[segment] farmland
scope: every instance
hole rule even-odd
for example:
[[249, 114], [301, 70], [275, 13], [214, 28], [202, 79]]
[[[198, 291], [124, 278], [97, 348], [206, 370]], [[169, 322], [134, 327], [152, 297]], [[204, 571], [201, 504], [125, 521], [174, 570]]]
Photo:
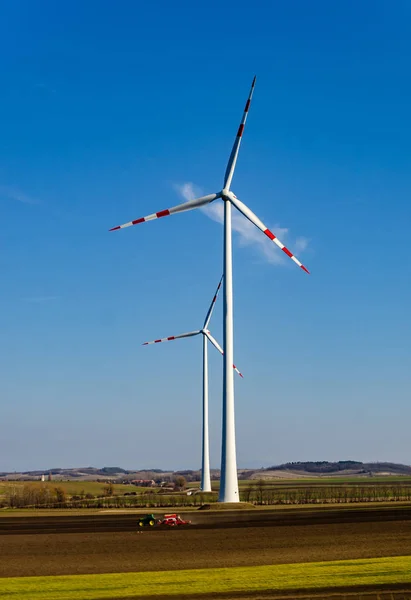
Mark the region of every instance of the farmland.
[[[173, 597], [205, 599], [273, 598], [318, 592], [324, 598], [342, 599], [361, 590], [363, 600], [405, 599], [411, 590], [411, 478], [402, 476], [379, 478], [318, 478], [298, 480], [240, 481], [240, 496], [251, 504], [240, 510], [218, 510], [217, 493], [208, 494], [196, 493], [196, 483], [190, 484], [192, 493], [166, 491], [159, 487], [148, 488], [91, 481], [0, 482], [0, 500], [4, 507], [0, 514], [0, 598], [27, 598], [31, 600], [88, 600], [130, 598]], [[171, 506], [191, 521], [192, 525], [175, 528], [159, 527], [140, 529], [137, 524], [141, 514], [148, 511], [160, 516]], [[208, 510], [197, 510], [204, 501], [208, 503]], [[12, 499], [14, 508], [7, 508], [7, 499]]]
[[[186, 516], [193, 522], [191, 526], [174, 529], [153, 528], [137, 533], [137, 515], [111, 511], [94, 511], [78, 516], [67, 510], [64, 515], [28, 517], [12, 516], [0, 518], [0, 577], [29, 579], [7, 579], [8, 590], [18, 590], [18, 597], [46, 599], [53, 597], [39, 594], [42, 589], [59, 589], [52, 586], [67, 585], [67, 596], [58, 593], [58, 597], [68, 599], [138, 597], [136, 590], [144, 590], [147, 597], [159, 589], [149, 585], [148, 581], [166, 585], [167, 593], [179, 588], [181, 571], [187, 571], [185, 582], [197, 581], [190, 593], [196, 594], [205, 586], [216, 594], [228, 591], [219, 587], [216, 569], [229, 569], [226, 579], [233, 580], [233, 590], [246, 590], [254, 594], [260, 589], [256, 583], [258, 571], [250, 572], [249, 567], [273, 569], [276, 564], [280, 570], [270, 572], [269, 587], [278, 591], [307, 587], [310, 580], [313, 587], [345, 587], [348, 580], [354, 585], [401, 584], [403, 588], [410, 583], [411, 507], [398, 505], [309, 508], [305, 507], [252, 509], [248, 511], [190, 511]], [[128, 578], [122, 575], [123, 587], [117, 585], [119, 580], [111, 575], [106, 579], [83, 579], [84, 575], [108, 574], [129, 573]], [[73, 580], [47, 579], [74, 575], [80, 577]], [[101, 594], [106, 584], [112, 596]], [[386, 579], [373, 576], [377, 573], [385, 573]], [[335, 567], [328, 561], [344, 561]], [[141, 576], [144, 572], [150, 572], [149, 580]], [[346, 561], [367, 561], [348, 565]], [[303, 577], [312, 572], [312, 580]], [[369, 566], [368, 578], [362, 579]], [[196, 572], [206, 569], [210, 573]]]
[[399, 594], [391, 593], [361, 593], [362, 598], [387, 598], [394, 599], [394, 594], [399, 598], [405, 598], [404, 592], [409, 583], [409, 573], [411, 569], [411, 557], [397, 557], [391, 558], [275, 566], [223, 568], [195, 570], [169, 571], [149, 573], [114, 574], [40, 578], [34, 577], [27, 580], [23, 578], [13, 578], [6, 581], [3, 590], [11, 596], [28, 597], [32, 600], [53, 600], [57, 597], [61, 600], [77, 600], [81, 589], [82, 600], [97, 600], [107, 598], [210, 598], [238, 598], [246, 593], [248, 598], [274, 598], [284, 592], [292, 592], [294, 598], [300, 592], [310, 590], [314, 593], [326, 589], [331, 593], [334, 600], [343, 597], [338, 592], [354, 586], [365, 591], [369, 588], [386, 585], [404, 589]]
[[[27, 507], [38, 508], [115, 508], [198, 507], [203, 504], [215, 502], [218, 497], [217, 488], [208, 494], [201, 493], [198, 488], [198, 483], [191, 484], [189, 495], [186, 491], [172, 491], [157, 487], [139, 487], [132, 485], [102, 483], [94, 481], [72, 481], [22, 482], [0, 481], [0, 507], [22, 508]], [[311, 480], [256, 480], [240, 481], [240, 500], [260, 506], [299, 506], [304, 505], [351, 504], [395, 502], [411, 502], [411, 477], [394, 476], [385, 478], [319, 478]]]

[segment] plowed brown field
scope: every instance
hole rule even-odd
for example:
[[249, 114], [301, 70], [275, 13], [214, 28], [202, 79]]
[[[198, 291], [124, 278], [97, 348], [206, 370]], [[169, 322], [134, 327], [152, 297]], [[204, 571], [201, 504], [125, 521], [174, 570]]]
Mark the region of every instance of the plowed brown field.
[[187, 514], [194, 524], [183, 528], [170, 528], [138, 529], [136, 515], [120, 514], [103, 514], [86, 516], [50, 517], [9, 517], [0, 519], [0, 577], [147, 571], [217, 567], [246, 566], [406, 555], [411, 554], [411, 507], [387, 507], [389, 508], [275, 510], [234, 511], [215, 513], [202, 511]]

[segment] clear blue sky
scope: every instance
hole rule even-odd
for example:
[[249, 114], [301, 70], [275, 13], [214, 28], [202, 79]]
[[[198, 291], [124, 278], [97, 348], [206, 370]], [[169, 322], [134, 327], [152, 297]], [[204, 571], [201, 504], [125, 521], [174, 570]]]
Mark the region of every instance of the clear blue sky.
[[[410, 115], [411, 6], [407, 1], [258, 1], [242, 7], [236, 2], [31, 1], [3, 1], [0, 11], [0, 209], [1, 213], [0, 470], [116, 464], [125, 467], [199, 468], [200, 460], [201, 402], [201, 340], [193, 339], [143, 348], [142, 342], [200, 327], [222, 270], [222, 226], [199, 210], [109, 234], [109, 227], [181, 203], [178, 186], [190, 183], [206, 192], [220, 190], [225, 167], [253, 75], [257, 73], [257, 83], [232, 190], [275, 231], [284, 231], [283, 239], [312, 272], [309, 277], [288, 261], [280, 261], [248, 231], [234, 234], [235, 359], [245, 378], [235, 380], [238, 466], [261, 466], [290, 460], [353, 459], [410, 462], [409, 424], [411, 419], [410, 320], [411, 288], [409, 250], [411, 212]], [[210, 348], [210, 383], [212, 466], [220, 466], [222, 360]], [[211, 322], [211, 331], [221, 342], [221, 301]]]

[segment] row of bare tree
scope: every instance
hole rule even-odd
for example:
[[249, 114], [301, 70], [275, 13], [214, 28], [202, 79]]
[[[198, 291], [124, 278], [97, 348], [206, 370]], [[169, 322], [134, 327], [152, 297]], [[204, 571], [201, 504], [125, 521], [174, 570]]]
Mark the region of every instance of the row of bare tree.
[[[115, 495], [115, 487], [109, 483], [104, 489], [102, 497], [83, 493], [69, 497], [63, 487], [57, 486], [52, 488], [36, 484], [9, 486], [0, 502], [0, 507], [21, 508], [29, 507], [38, 508], [72, 508], [139, 507], [144, 508], [197, 506], [217, 500], [217, 493], [211, 494], [195, 493], [191, 495], [184, 493], [161, 494], [154, 491], [133, 494]], [[258, 505], [290, 505], [374, 502], [388, 502], [411, 501], [411, 485], [382, 485], [368, 486], [349, 485], [321, 487], [279, 488], [261, 481], [240, 490], [240, 500]]]
[[242, 490], [241, 497], [243, 501], [261, 505], [288, 504], [311, 504], [344, 503], [373, 502], [407, 501], [411, 500], [411, 486], [395, 484], [391, 485], [369, 485], [365, 486], [351, 485], [311, 487], [287, 488], [275, 488], [263, 481], [261, 481]]

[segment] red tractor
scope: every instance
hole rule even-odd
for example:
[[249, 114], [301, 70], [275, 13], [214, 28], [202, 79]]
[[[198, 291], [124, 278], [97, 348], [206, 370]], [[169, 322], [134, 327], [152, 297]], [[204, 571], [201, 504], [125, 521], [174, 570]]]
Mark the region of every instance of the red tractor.
[[175, 513], [171, 514], [166, 514], [163, 519], [159, 519], [158, 521], [158, 525], [176, 526], [181, 525], [187, 525], [191, 523], [191, 521], [187, 521], [181, 518], [181, 516]]

